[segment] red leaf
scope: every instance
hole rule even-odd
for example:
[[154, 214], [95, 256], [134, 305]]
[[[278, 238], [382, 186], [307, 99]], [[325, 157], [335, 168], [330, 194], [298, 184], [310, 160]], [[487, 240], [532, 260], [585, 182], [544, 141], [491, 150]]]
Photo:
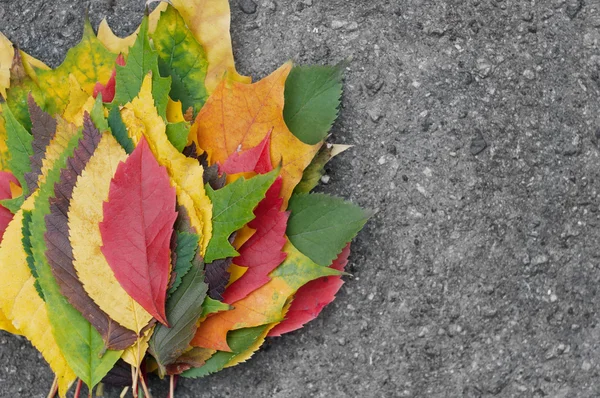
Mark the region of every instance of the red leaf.
[[223, 165], [219, 167], [221, 173], [234, 174], [253, 171], [259, 174], [264, 174], [270, 172], [273, 168], [270, 156], [270, 148], [271, 130], [257, 146], [242, 152], [235, 152], [228, 157]]
[[[115, 95], [116, 83], [116, 67], [112, 72], [112, 73], [108, 81], [105, 86], [99, 82], [96, 83], [93, 93], [93, 97], [96, 98], [98, 94], [102, 94], [102, 101], [105, 103], [109, 103], [113, 101]], [[116, 60], [117, 65], [121, 66], [125, 66], [125, 60], [122, 54], [119, 54]]]
[[[19, 186], [18, 180], [14, 177], [12, 173], [4, 171], [0, 171], [0, 200], [11, 199], [12, 197], [10, 186], [11, 181], [15, 185]], [[13, 214], [9, 210], [4, 207], [0, 205], [0, 242], [2, 239], [5, 231], [9, 223], [13, 219]]]
[[247, 226], [257, 231], [239, 250], [240, 256], [234, 259], [234, 263], [239, 266], [248, 267], [247, 271], [227, 288], [223, 295], [224, 302], [230, 304], [245, 298], [248, 294], [262, 286], [270, 280], [268, 274], [284, 261], [287, 255], [281, 251], [286, 242], [285, 234], [289, 213], [280, 211], [284, 199], [279, 197], [282, 185], [282, 178], [278, 177], [254, 211], [255, 217]]
[[175, 190], [171, 185], [166, 169], [158, 164], [149, 148], [147, 141], [143, 138], [125, 163], [120, 164], [111, 183], [108, 200], [103, 207], [104, 219], [100, 225], [103, 242], [102, 251], [117, 279], [126, 292], [159, 321], [168, 327], [165, 311], [166, 293], [170, 276], [170, 239], [177, 214], [175, 210], [176, 203]]
[[[303, 286], [298, 290], [286, 315], [286, 319], [273, 328], [268, 335], [271, 336], [278, 336], [299, 329], [308, 322], [314, 319], [319, 315], [323, 308], [334, 300], [337, 293], [343, 284], [341, 276], [329, 276], [312, 281]], [[348, 257], [350, 253], [350, 244], [348, 244], [329, 267], [331, 268], [343, 271], [348, 262]]]

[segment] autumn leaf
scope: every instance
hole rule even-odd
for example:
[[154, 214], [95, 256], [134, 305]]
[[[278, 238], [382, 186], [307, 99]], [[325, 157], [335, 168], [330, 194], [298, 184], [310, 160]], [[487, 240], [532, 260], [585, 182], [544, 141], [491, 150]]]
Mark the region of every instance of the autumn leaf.
[[343, 72], [347, 62], [342, 62], [336, 66], [295, 66], [291, 71], [285, 83], [285, 96], [284, 119], [291, 132], [305, 144], [316, 144], [325, 139], [338, 115], [338, 110], [342, 93], [342, 86]]
[[209, 288], [208, 293], [209, 297], [215, 300], [223, 300], [222, 294], [224, 292], [229, 280], [229, 275], [228, 270], [232, 264], [233, 258], [231, 257], [224, 258], [215, 260], [205, 265], [206, 275], [205, 280]]
[[100, 225], [103, 243], [102, 251], [115, 275], [127, 293], [159, 321], [168, 326], [165, 311], [165, 302], [170, 272], [170, 255], [169, 246], [173, 225], [177, 215], [175, 211], [175, 190], [171, 187], [167, 171], [156, 162], [146, 140], [143, 137], [139, 144], [125, 163], [120, 164], [112, 181], [108, 201], [104, 205], [104, 219]]
[[88, 294], [101, 309], [109, 315], [111, 319], [130, 330], [140, 333], [148, 324], [153, 317], [130, 297], [117, 280], [112, 270], [101, 251], [102, 239], [99, 225], [103, 218], [103, 203], [108, 200], [111, 181], [120, 163], [126, 160], [127, 156], [121, 147], [109, 133], [104, 132], [97, 148], [78, 179], [73, 191], [68, 215], [69, 231], [79, 231], [70, 235], [70, 240], [73, 252], [74, 264], [78, 276]]
[[292, 196], [288, 208], [291, 212], [287, 228], [287, 235], [289, 239], [299, 250], [319, 265], [328, 266], [338, 255], [347, 244], [362, 228], [372, 214], [353, 204], [334, 197], [323, 194], [299, 194]]
[[[4, 171], [0, 171], [0, 200], [11, 199], [12, 195], [11, 191], [10, 184], [19, 184], [17, 179], [10, 172]], [[8, 225], [13, 217], [13, 213], [2, 205], [0, 205], [0, 242], [1, 242], [5, 231]]]
[[191, 107], [196, 115], [208, 96], [204, 83], [208, 66], [204, 50], [187, 27], [183, 17], [170, 5], [161, 15], [152, 39], [159, 56], [159, 68], [163, 76], [171, 76], [172, 84], [170, 95], [175, 101], [180, 101], [184, 111]]
[[[106, 84], [102, 84], [101, 82], [97, 82], [95, 86], [94, 85], [93, 96], [96, 99], [98, 95], [102, 95], [102, 101], [108, 103], [112, 102], [115, 96], [116, 82], [116, 67], [112, 72]], [[125, 60], [122, 54], [119, 54], [116, 59], [116, 64], [120, 66], [125, 66]]]
[[240, 255], [234, 259], [235, 265], [248, 268], [244, 274], [237, 280], [227, 287], [222, 299], [227, 303], [231, 303], [241, 300], [251, 292], [264, 285], [270, 280], [268, 274], [283, 262], [286, 256], [282, 251], [286, 242], [285, 233], [289, 213], [280, 211], [282, 200], [279, 195], [283, 181], [279, 177], [266, 193], [265, 199], [262, 200], [254, 211], [255, 218], [247, 225], [256, 231], [247, 242], [243, 244], [239, 250]]
[[26, 173], [24, 177], [30, 193], [38, 188], [38, 179], [42, 172], [42, 161], [45, 155], [48, 146], [56, 133], [57, 124], [56, 120], [42, 110], [36, 103], [31, 94], [28, 98], [29, 111], [32, 125], [31, 135], [33, 136], [32, 144], [33, 153], [30, 157], [30, 163], [31, 171]]
[[179, 12], [197, 40], [205, 51], [208, 62], [205, 84], [208, 93], [213, 93], [225, 74], [231, 79], [243, 83], [251, 83], [251, 78], [239, 75], [235, 69], [230, 32], [230, 10], [228, 0], [171, 0], [170, 2]]
[[304, 193], [308, 193], [314, 189], [325, 174], [325, 166], [331, 159], [352, 147], [349, 145], [331, 144], [327, 143], [326, 145], [323, 145], [310, 164], [304, 171], [301, 180], [294, 190], [294, 194]]
[[163, 325], [157, 326], [150, 340], [149, 347], [151, 353], [157, 361], [159, 368], [159, 376], [164, 376], [167, 371], [167, 366], [173, 364], [186, 350], [197, 329], [197, 322], [202, 313], [202, 304], [208, 288], [204, 281], [203, 261], [200, 256], [196, 254], [190, 271], [183, 276], [181, 284], [169, 298], [166, 305], [166, 312], [170, 328]]
[[310, 281], [324, 276], [339, 275], [339, 271], [325, 267], [317, 265], [287, 242], [284, 248], [287, 258], [278, 268], [269, 275], [271, 279], [268, 283], [251, 293], [243, 299], [232, 304], [234, 309], [216, 314], [209, 317], [201, 323], [191, 344], [195, 346], [214, 349], [221, 351], [231, 351], [227, 343], [227, 333], [231, 330], [257, 326], [279, 322], [283, 320], [283, 308], [290, 297], [303, 285]]
[[[334, 300], [337, 293], [343, 284], [341, 276], [326, 276], [312, 281], [301, 287], [296, 293], [290, 307], [286, 313], [285, 319], [277, 325], [269, 332], [269, 336], [280, 336], [303, 327], [306, 323], [314, 319], [319, 315], [323, 308]], [[330, 268], [343, 271], [348, 262], [348, 258], [350, 253], [350, 243], [342, 251], [330, 266]]]
[[202, 307], [202, 313], [200, 318], [203, 319], [209, 315], [214, 314], [220, 312], [231, 310], [233, 308], [227, 304], [217, 300], [211, 298], [207, 296], [204, 301]]
[[192, 266], [192, 261], [196, 255], [196, 250], [198, 246], [199, 237], [191, 226], [189, 217], [186, 210], [182, 206], [178, 206], [177, 211], [178, 215], [174, 226], [175, 232], [171, 239], [171, 250], [173, 270], [171, 278], [172, 282], [168, 292], [170, 296], [174, 292], [175, 292], [181, 283], [182, 278], [185, 276]]
[[191, 133], [201, 148], [207, 151], [210, 163], [224, 163], [233, 153], [255, 147], [264, 139], [266, 132], [272, 129], [270, 151], [272, 164], [281, 164], [281, 175], [283, 179], [282, 195], [284, 208], [294, 188], [301, 179], [303, 171], [310, 163], [321, 144], [311, 145], [304, 144], [290, 132], [283, 119], [284, 93], [285, 81], [291, 69], [291, 64], [287, 63], [264, 79], [251, 85], [223, 80], [209, 98], [192, 126]]
[[269, 131], [258, 145], [245, 151], [235, 152], [229, 156], [223, 164], [219, 168], [220, 173], [234, 174], [252, 172], [263, 174], [270, 172], [273, 168], [271, 161], [270, 153], [271, 135], [272, 131]]
[[205, 262], [210, 263], [215, 260], [234, 256], [238, 254], [229, 242], [230, 235], [254, 218], [253, 210], [264, 197], [267, 190], [273, 183], [279, 170], [275, 170], [267, 174], [257, 176], [247, 180], [242, 178], [216, 191], [207, 185], [207, 194], [213, 204], [213, 236], [208, 246], [205, 257]]
[[132, 153], [134, 149], [134, 144], [132, 140], [129, 136], [127, 130], [127, 126], [123, 122], [120, 111], [117, 107], [113, 107], [109, 112], [108, 121], [112, 134], [119, 143], [128, 154]]
[[68, 212], [73, 190], [77, 180], [100, 142], [101, 136], [87, 114], [84, 121], [83, 136], [73, 154], [67, 162], [67, 167], [61, 171], [60, 179], [55, 185], [55, 197], [50, 197], [50, 213], [45, 217], [46, 227], [45, 239], [47, 248], [46, 257], [63, 296], [98, 330], [106, 344], [107, 348], [114, 350], [122, 350], [132, 345], [137, 339], [136, 333], [123, 327], [114, 321], [87, 295], [82, 284], [78, 278], [73, 263], [73, 256], [72, 249], [69, 239]]
[[83, 38], [79, 44], [68, 51], [64, 62], [57, 68], [53, 70], [47, 70], [37, 69], [38, 83], [41, 91], [45, 93], [45, 103], [44, 110], [52, 115], [61, 114], [68, 104], [70, 99], [69, 82], [69, 75], [73, 75], [83, 90], [90, 96], [93, 92], [95, 84], [99, 81], [107, 81], [111, 74], [116, 56], [107, 50], [97, 38], [87, 18], [84, 25]]
[[32, 142], [33, 138], [29, 133], [15, 118], [11, 110], [1, 96], [0, 99], [0, 104], [7, 134], [7, 145], [10, 156], [8, 163], [10, 169], [19, 182], [23, 190], [25, 196], [29, 192], [25, 178], [25, 174], [31, 171], [31, 167], [29, 159], [33, 154]]

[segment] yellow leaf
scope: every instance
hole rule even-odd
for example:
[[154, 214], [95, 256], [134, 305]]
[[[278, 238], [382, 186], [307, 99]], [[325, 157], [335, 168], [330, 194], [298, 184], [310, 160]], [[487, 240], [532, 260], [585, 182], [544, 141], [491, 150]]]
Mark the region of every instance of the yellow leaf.
[[14, 55], [14, 49], [12, 44], [5, 35], [0, 32], [0, 94], [6, 99], [6, 91], [10, 86], [10, 71]]
[[20, 332], [14, 327], [12, 323], [4, 314], [0, 309], [0, 330], [2, 330], [6, 331], [11, 334], [20, 335]]
[[45, 156], [42, 162], [41, 174], [38, 178], [38, 186], [41, 186], [44, 182], [48, 173], [52, 168], [56, 160], [58, 160], [64, 151], [72, 137], [77, 134], [78, 128], [60, 117], [57, 117], [57, 127], [55, 135], [46, 149]]
[[228, 0], [170, 0], [171, 4], [177, 9], [196, 39], [205, 50], [208, 62], [208, 68], [205, 83], [206, 88], [209, 94], [213, 92], [226, 73], [229, 79], [245, 83], [251, 83], [251, 78], [240, 75], [236, 72], [231, 44], [230, 27], [230, 9]]
[[[97, 36], [101, 43], [110, 51], [116, 54], [122, 53], [122, 54], [127, 55], [131, 46], [135, 43], [139, 30], [139, 26], [135, 32], [125, 38], [121, 38], [114, 34], [105, 18], [103, 19], [98, 28], [98, 32]], [[168, 5], [167, 3], [160, 3], [156, 8], [149, 16], [149, 33], [153, 33], [155, 30], [160, 17], [160, 13], [166, 9]]]
[[145, 127], [143, 133], [147, 140], [151, 149], [159, 164], [167, 169], [172, 182], [175, 184], [178, 201], [187, 210], [191, 220], [191, 224], [201, 236], [200, 241], [201, 254], [204, 255], [212, 233], [212, 205], [205, 191], [203, 181], [203, 169], [197, 160], [187, 157], [181, 153], [170, 143], [165, 132], [166, 128], [165, 122], [157, 113], [152, 95], [152, 77], [149, 73], [144, 80], [139, 95], [130, 103], [126, 104], [123, 108], [132, 111], [137, 118], [142, 121]]
[[69, 122], [79, 126], [83, 126], [83, 116], [85, 111], [90, 112], [94, 105], [95, 101], [93, 97], [82, 89], [75, 76], [72, 73], [69, 77], [69, 102], [63, 113], [63, 117]]
[[286, 304], [299, 288], [310, 281], [324, 276], [340, 274], [338, 271], [317, 265], [299, 251], [288, 241], [283, 250], [287, 255], [286, 260], [274, 271], [270, 274], [271, 280], [266, 284], [251, 293], [243, 299], [232, 304], [233, 310], [217, 313], [202, 321], [190, 345], [224, 351], [231, 351], [227, 342], [227, 333], [232, 330], [258, 326], [280, 322], [283, 318]]
[[169, 97], [167, 107], [167, 122], [173, 123], [184, 122], [185, 120], [182, 110], [182, 106], [181, 101], [174, 101]]
[[121, 358], [126, 362], [135, 368], [139, 367], [149, 346], [149, 341], [151, 337], [154, 330], [154, 326], [150, 327], [152, 328], [148, 328], [135, 344], [124, 351]]
[[[264, 342], [268, 334], [278, 323], [274, 323], [269, 325], [265, 330], [256, 340], [253, 344], [244, 351], [230, 359], [228, 363], [223, 367], [226, 368], [233, 367], [250, 359], [254, 354], [260, 348]], [[284, 316], [292, 302], [290, 302], [284, 309], [283, 314]]]
[[137, 118], [134, 112], [131, 108], [127, 108], [123, 107], [120, 111], [122, 120], [127, 129], [128, 136], [130, 137], [136, 147], [144, 133], [145, 129], [145, 125], [141, 120]]
[[0, 309], [12, 323], [40, 352], [46, 360], [58, 378], [60, 396], [64, 398], [69, 387], [77, 377], [69, 367], [54, 338], [46, 309], [45, 303], [38, 294], [34, 286], [35, 279], [32, 275], [27, 264], [27, 256], [22, 243], [23, 209], [31, 209], [35, 195], [32, 195], [15, 215], [6, 230], [3, 241], [0, 245], [0, 299]]
[[271, 75], [256, 83], [248, 85], [224, 80], [209, 98], [198, 115], [192, 127], [192, 134], [196, 135], [200, 148], [208, 152], [209, 159], [212, 164], [219, 162], [223, 163], [232, 154], [239, 150], [246, 150], [256, 146], [264, 139], [268, 131], [272, 129], [270, 152], [272, 164], [277, 165], [281, 162], [281, 174], [283, 181], [281, 195], [284, 200], [283, 208], [287, 208], [287, 202], [295, 187], [301, 179], [304, 170], [311, 162], [322, 144], [310, 145], [304, 144], [290, 132], [283, 118], [284, 96], [285, 81], [292, 67], [291, 63], [286, 63]]
[[126, 160], [127, 156], [125, 152], [111, 134], [105, 132], [94, 154], [89, 161], [78, 180], [73, 192], [69, 213], [69, 223], [70, 239], [73, 251], [74, 265], [79, 278], [88, 294], [98, 305], [105, 312], [114, 320], [123, 326], [138, 333], [150, 322], [152, 316], [148, 313], [127, 294], [118, 281], [101, 251], [102, 241], [99, 225], [103, 218], [103, 204], [108, 198], [111, 180], [119, 163]]

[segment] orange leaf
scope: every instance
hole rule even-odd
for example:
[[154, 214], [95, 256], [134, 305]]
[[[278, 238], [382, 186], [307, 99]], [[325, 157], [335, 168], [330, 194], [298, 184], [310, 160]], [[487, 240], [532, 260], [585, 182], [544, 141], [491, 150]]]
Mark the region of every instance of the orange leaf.
[[254, 84], [244, 84], [226, 79], [223, 79], [201, 110], [192, 128], [192, 135], [197, 138], [199, 146], [208, 153], [211, 164], [218, 162], [223, 163], [234, 153], [255, 147], [260, 144], [268, 131], [272, 129], [270, 152], [272, 164], [281, 164], [281, 174], [284, 184], [280, 195], [284, 198], [283, 208], [287, 208], [287, 202], [294, 188], [301, 179], [304, 169], [308, 166], [322, 144], [307, 145], [294, 136], [287, 127], [283, 118], [284, 96], [285, 81], [292, 67], [291, 63], [286, 63], [271, 75]]

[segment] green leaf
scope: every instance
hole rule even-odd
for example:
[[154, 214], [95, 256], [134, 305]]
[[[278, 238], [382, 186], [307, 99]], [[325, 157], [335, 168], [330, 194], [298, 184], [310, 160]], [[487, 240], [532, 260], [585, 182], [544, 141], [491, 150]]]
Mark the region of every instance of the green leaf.
[[286, 80], [285, 93], [284, 119], [291, 132], [304, 143], [312, 145], [322, 141], [327, 135], [337, 116], [341, 98], [343, 73], [346, 63], [342, 62], [336, 66], [294, 66]]
[[27, 254], [27, 264], [33, 277], [35, 278], [34, 286], [37, 292], [41, 299], [45, 301], [42, 289], [37, 278], [38, 278], [37, 271], [35, 267], [33, 255], [32, 251], [31, 236], [31, 211], [23, 211], [23, 221], [22, 232], [23, 236], [22, 241], [25, 253]]
[[123, 122], [118, 107], [114, 107], [109, 111], [108, 122], [109, 126], [113, 136], [114, 136], [118, 143], [123, 147], [127, 154], [131, 154], [135, 148], [134, 144], [132, 140], [128, 134], [126, 125]]
[[0, 205], [1, 205], [6, 208], [14, 214], [21, 208], [25, 200], [25, 197], [26, 196], [22, 195], [16, 198], [0, 200]]
[[300, 194], [291, 196], [288, 207], [291, 212], [288, 222], [287, 233], [288, 238], [297, 249], [316, 263], [323, 266], [329, 266], [345, 246], [362, 228], [372, 214], [349, 202], [345, 202], [341, 199], [323, 194]]
[[143, 80], [148, 73], [152, 73], [152, 92], [156, 107], [160, 116], [166, 120], [166, 112], [168, 100], [168, 96], [171, 85], [171, 77], [165, 78], [160, 76], [158, 65], [158, 53], [152, 49], [148, 36], [148, 27], [149, 23], [148, 14], [142, 20], [136, 41], [130, 50], [125, 67], [118, 65], [116, 67], [116, 86], [115, 97], [112, 103], [114, 108], [117, 105], [124, 105], [137, 97], [141, 88]]
[[191, 269], [183, 278], [181, 284], [167, 301], [166, 306], [166, 312], [170, 328], [161, 324], [157, 325], [149, 342], [149, 350], [156, 360], [159, 367], [159, 374], [162, 378], [166, 373], [166, 367], [175, 361], [185, 351], [197, 331], [197, 323], [202, 313], [202, 304], [208, 290], [208, 286], [204, 281], [204, 266], [201, 256], [197, 254]]
[[33, 146], [32, 148], [33, 137], [15, 118], [11, 110], [5, 101], [0, 96], [0, 103], [2, 107], [2, 116], [5, 122], [5, 127], [7, 135], [7, 140], [6, 142], [10, 156], [8, 163], [11, 171], [18, 180], [23, 190], [23, 196], [27, 196], [29, 192], [25, 178], [25, 174], [31, 171], [30, 158], [33, 154]]
[[105, 117], [103, 104], [102, 99], [102, 94], [99, 94], [97, 97], [93, 107], [90, 113], [90, 117], [96, 127], [100, 132], [109, 131], [110, 127]]
[[166, 134], [169, 140], [178, 151], [182, 152], [186, 145], [188, 140], [189, 130], [189, 122], [179, 122], [177, 123], [167, 123], [166, 128]]
[[176, 231], [176, 246], [175, 250], [176, 256], [176, 261], [173, 268], [173, 273], [175, 273], [175, 280], [168, 293], [169, 295], [176, 291], [180, 284], [182, 279], [188, 272], [192, 266], [192, 261], [196, 255], [196, 251], [198, 246], [199, 238], [198, 234]]
[[183, 19], [174, 7], [168, 6], [159, 19], [156, 30], [152, 36], [154, 45], [160, 57], [159, 67], [163, 76], [172, 76], [171, 98], [181, 101], [184, 113], [191, 106], [196, 114], [208, 98], [208, 94], [204, 85], [208, 63], [204, 49], [196, 40]]
[[270, 324], [260, 326], [251, 328], [246, 328], [230, 331], [227, 336], [227, 342], [232, 352], [219, 351], [212, 356], [202, 367], [191, 369], [181, 374], [183, 377], [192, 378], [204, 377], [221, 370], [231, 359], [250, 348], [265, 332]]
[[241, 228], [254, 218], [253, 210], [264, 197], [267, 190], [272, 184], [279, 173], [279, 168], [267, 174], [256, 176], [250, 179], [240, 178], [234, 182], [216, 191], [206, 184], [206, 191], [213, 205], [213, 233], [205, 254], [205, 261], [208, 265], [217, 259], [238, 256], [237, 252], [228, 241], [230, 235]]
[[121, 356], [122, 351], [106, 351], [102, 337], [97, 331], [67, 300], [61, 293], [45, 255], [47, 249], [44, 237], [46, 229], [45, 217], [50, 211], [49, 199], [55, 195], [54, 186], [59, 181], [61, 169], [65, 167], [67, 159], [73, 152], [81, 136], [81, 132], [71, 139], [61, 156], [56, 160], [45, 181], [40, 187], [34, 205], [31, 217], [31, 236], [32, 250], [38, 280], [46, 300], [49, 319], [52, 326], [53, 335], [67, 362], [74, 372], [80, 378], [91, 388], [100, 382]]
[[91, 93], [96, 83], [102, 79], [108, 79], [112, 72], [116, 56], [106, 49], [96, 36], [90, 23], [86, 18], [84, 25], [83, 37], [80, 43], [69, 50], [63, 63], [57, 68], [53, 70], [36, 69], [40, 89], [45, 95], [45, 103], [44, 110], [51, 115], [62, 114], [70, 101], [70, 92], [69, 75], [73, 74], [85, 92]]
[[230, 310], [232, 307], [227, 304], [211, 298], [207, 296], [204, 301], [202, 306], [202, 310], [201, 319], [206, 317], [211, 314]]
[[347, 145], [334, 145], [327, 143], [321, 147], [321, 148], [315, 156], [308, 167], [303, 171], [302, 179], [294, 189], [294, 194], [307, 193], [314, 189], [318, 184], [321, 178], [325, 173], [325, 165], [334, 157], [351, 147]]

